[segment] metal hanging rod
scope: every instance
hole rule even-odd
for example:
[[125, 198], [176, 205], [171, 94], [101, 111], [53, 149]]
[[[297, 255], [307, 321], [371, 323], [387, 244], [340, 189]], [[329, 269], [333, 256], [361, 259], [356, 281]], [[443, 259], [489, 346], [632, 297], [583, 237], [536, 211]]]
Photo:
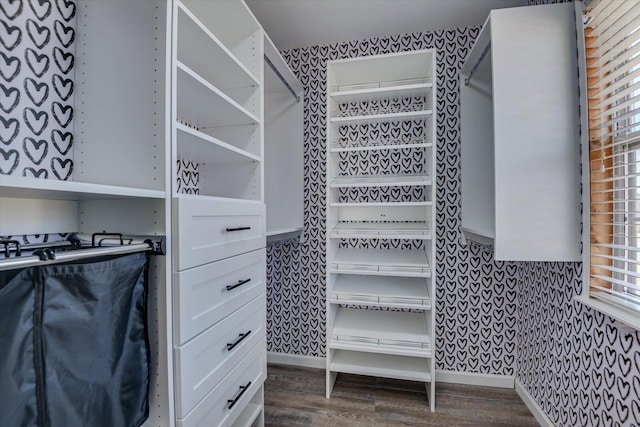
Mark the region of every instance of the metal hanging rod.
[[478, 69], [480, 64], [484, 58], [490, 50], [491, 46], [491, 45], [490, 41], [486, 47], [485, 47], [477, 61], [472, 68], [467, 79], [466, 77], [464, 83], [466, 87], [469, 83], [473, 75], [477, 70]]
[[[10, 248], [19, 255], [22, 250], [30, 250], [35, 249], [31, 255], [22, 255], [0, 259], [0, 271], [12, 269], [55, 264], [101, 256], [127, 254], [152, 250], [154, 254], [164, 255], [165, 251], [165, 236], [155, 236], [140, 243], [133, 243], [133, 239], [125, 238], [117, 234], [96, 233], [92, 237], [92, 247], [78, 247], [80, 241], [73, 235], [69, 237], [67, 241], [18, 245]], [[110, 246], [100, 246], [104, 240], [114, 241], [114, 236], [119, 236], [120, 244], [114, 246], [109, 242]], [[98, 236], [112, 236], [108, 238], [102, 238], [95, 247], [95, 238]], [[54, 248], [68, 248], [72, 249], [55, 252]], [[125, 244], [125, 240], [131, 242]]]
[[275, 66], [269, 59], [265, 54], [264, 56], [265, 62], [266, 62], [285, 86], [290, 92], [296, 100], [298, 102], [300, 102], [300, 98], [282, 75], [277, 69]]

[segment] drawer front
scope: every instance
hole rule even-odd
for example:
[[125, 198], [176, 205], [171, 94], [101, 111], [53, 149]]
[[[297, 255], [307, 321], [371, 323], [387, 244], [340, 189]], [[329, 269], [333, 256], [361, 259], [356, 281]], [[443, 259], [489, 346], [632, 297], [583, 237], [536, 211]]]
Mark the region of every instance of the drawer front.
[[256, 392], [266, 379], [266, 340], [262, 340], [251, 351], [223, 380], [218, 386], [209, 393], [186, 417], [182, 418], [178, 416], [177, 427], [201, 427], [228, 426], [232, 424], [239, 415]]
[[176, 287], [175, 298], [176, 315], [174, 317], [175, 321], [176, 345], [182, 345], [192, 338], [264, 292], [266, 288], [266, 252], [263, 248], [255, 251], [198, 267], [174, 274], [174, 282]]
[[264, 293], [185, 345], [175, 350], [176, 370], [176, 411], [178, 419], [183, 417], [222, 380], [224, 376], [265, 337], [266, 307]]
[[183, 197], [174, 199], [175, 203], [177, 227], [177, 239], [178, 250], [174, 252], [176, 260], [177, 270], [183, 270], [265, 247], [266, 243], [265, 220], [265, 207], [263, 203], [248, 201], [207, 199]]

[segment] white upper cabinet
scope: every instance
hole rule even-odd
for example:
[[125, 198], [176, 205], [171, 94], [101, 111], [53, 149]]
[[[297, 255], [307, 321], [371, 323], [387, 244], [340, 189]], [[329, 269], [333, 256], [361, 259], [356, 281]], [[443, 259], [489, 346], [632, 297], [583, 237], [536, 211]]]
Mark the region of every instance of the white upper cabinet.
[[302, 237], [304, 222], [304, 209], [303, 141], [303, 88], [267, 35], [264, 35], [264, 94], [265, 200], [267, 212], [267, 240], [274, 241]]
[[580, 165], [579, 90], [574, 5], [570, 3], [492, 10], [461, 71], [462, 229], [467, 239], [493, 246], [496, 260], [547, 261], [578, 261], [580, 257]]

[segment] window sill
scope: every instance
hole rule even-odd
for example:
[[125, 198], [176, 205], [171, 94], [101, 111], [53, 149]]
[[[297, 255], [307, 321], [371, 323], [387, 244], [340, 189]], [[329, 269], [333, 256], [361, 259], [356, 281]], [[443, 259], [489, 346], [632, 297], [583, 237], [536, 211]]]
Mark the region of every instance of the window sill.
[[596, 310], [621, 322], [630, 327], [640, 331], [640, 314], [631, 312], [620, 308], [613, 305], [585, 295], [579, 295], [573, 298], [579, 302]]

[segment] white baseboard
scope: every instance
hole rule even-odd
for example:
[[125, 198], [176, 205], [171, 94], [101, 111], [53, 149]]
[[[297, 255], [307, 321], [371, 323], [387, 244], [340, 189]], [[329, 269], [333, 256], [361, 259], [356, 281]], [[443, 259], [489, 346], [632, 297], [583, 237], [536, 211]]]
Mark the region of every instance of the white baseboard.
[[436, 382], [437, 382], [483, 386], [501, 388], [514, 388], [515, 377], [513, 376], [490, 374], [469, 373], [465, 372], [441, 370], [435, 370]]
[[[502, 388], [514, 388], [515, 377], [502, 375], [469, 373], [464, 372], [436, 370], [436, 381], [438, 382], [484, 386]], [[267, 362], [272, 364], [287, 365], [322, 369], [326, 369], [326, 359], [322, 357], [307, 356], [274, 352], [267, 352]]]
[[542, 427], [554, 427], [554, 423], [552, 422], [544, 411], [517, 378], [515, 381], [515, 389], [517, 393], [521, 398], [531, 412]]
[[307, 356], [273, 352], [267, 352], [267, 363], [305, 367], [324, 369], [326, 368], [326, 359], [323, 357]]

